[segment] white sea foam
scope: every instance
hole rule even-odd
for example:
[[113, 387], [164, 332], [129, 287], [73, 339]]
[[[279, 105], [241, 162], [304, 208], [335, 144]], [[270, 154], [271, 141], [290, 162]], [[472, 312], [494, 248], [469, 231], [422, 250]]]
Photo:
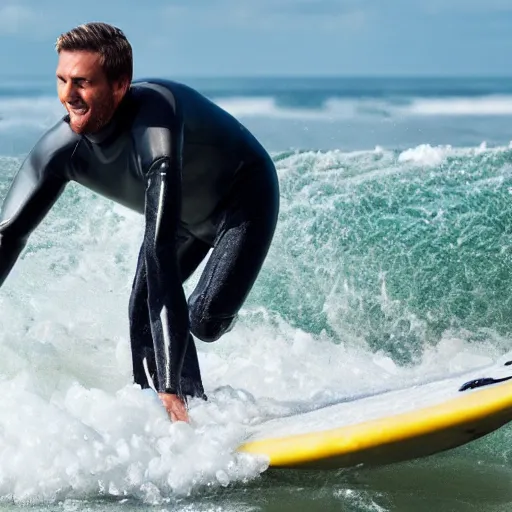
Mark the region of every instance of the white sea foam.
[[504, 152], [509, 150], [511, 146], [503, 146], [489, 147], [484, 140], [479, 146], [468, 148], [455, 148], [450, 145], [433, 146], [429, 144], [421, 144], [415, 147], [400, 152], [398, 156], [398, 163], [404, 163], [415, 164], [430, 167], [434, 167], [442, 164], [449, 157], [464, 156], [469, 157], [486, 153], [489, 154]]
[[398, 162], [410, 162], [430, 166], [436, 166], [441, 164], [452, 151], [451, 146], [439, 147], [433, 147], [428, 144], [423, 144], [417, 147], [409, 149], [401, 152], [398, 158]]

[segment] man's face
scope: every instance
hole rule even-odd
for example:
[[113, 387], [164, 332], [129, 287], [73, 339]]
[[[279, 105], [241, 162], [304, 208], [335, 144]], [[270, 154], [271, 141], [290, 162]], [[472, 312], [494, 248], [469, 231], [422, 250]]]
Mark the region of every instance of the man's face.
[[70, 119], [70, 125], [73, 131], [79, 134], [96, 132], [105, 126], [110, 120], [129, 85], [129, 80], [112, 82], [108, 80], [102, 67], [99, 53], [87, 51], [60, 51], [56, 73], [57, 79], [57, 86], [59, 99], [69, 113]]

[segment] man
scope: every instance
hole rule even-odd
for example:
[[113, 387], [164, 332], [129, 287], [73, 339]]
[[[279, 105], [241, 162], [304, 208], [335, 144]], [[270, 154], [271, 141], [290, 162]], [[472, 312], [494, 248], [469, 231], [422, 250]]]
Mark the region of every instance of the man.
[[[145, 229], [129, 304], [130, 335], [134, 380], [144, 388], [154, 387], [172, 420], [188, 421], [186, 397], [205, 397], [192, 333], [202, 341], [215, 341], [230, 329], [259, 272], [273, 237], [279, 209], [279, 191], [275, 168], [270, 157], [253, 136], [234, 118], [194, 90], [181, 84], [164, 80], [132, 81], [132, 49], [122, 30], [104, 23], [88, 23], [61, 35], [57, 41], [58, 64], [56, 73], [59, 98], [68, 114], [43, 135], [21, 166], [4, 201], [0, 217], [0, 286], [4, 281], [29, 237], [71, 180], [145, 215]], [[212, 252], [198, 283], [187, 303], [182, 284], [196, 269], [212, 247]]]

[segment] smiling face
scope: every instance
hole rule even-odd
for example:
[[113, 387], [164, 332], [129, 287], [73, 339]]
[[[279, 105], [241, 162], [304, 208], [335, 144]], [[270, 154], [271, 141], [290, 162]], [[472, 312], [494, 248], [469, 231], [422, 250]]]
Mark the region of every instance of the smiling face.
[[59, 54], [59, 59], [56, 72], [58, 93], [59, 99], [69, 113], [70, 119], [70, 125], [73, 131], [79, 134], [86, 133], [95, 133], [106, 125], [110, 120], [129, 87], [129, 79], [109, 81], [104, 71], [101, 61], [101, 55], [95, 52], [82, 50], [72, 51], [63, 50]]

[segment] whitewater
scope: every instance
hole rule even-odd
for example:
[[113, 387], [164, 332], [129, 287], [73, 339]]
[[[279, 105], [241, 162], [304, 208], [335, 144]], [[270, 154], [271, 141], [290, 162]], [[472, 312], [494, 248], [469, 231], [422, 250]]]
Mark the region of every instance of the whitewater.
[[[267, 261], [234, 329], [213, 345], [196, 341], [208, 401], [193, 400], [190, 405], [191, 425], [170, 423], [156, 396], [131, 384], [131, 360], [128, 335], [128, 301], [144, 226], [142, 217], [72, 183], [36, 230], [3, 287], [0, 294], [0, 510], [25, 510], [280, 510], [301, 506], [311, 510], [482, 510], [506, 510], [512, 500], [509, 427], [453, 452], [388, 468], [325, 473], [268, 473], [266, 461], [235, 451], [250, 425], [354, 395], [417, 383], [489, 364], [511, 350], [512, 144], [500, 130], [508, 115], [464, 113], [417, 115], [393, 112], [390, 119], [371, 112], [366, 119], [354, 110], [333, 121], [316, 108], [317, 118], [301, 116], [301, 108], [291, 108], [295, 116], [276, 115], [277, 106], [247, 111], [254, 101], [240, 90], [224, 106], [245, 104], [239, 116], [269, 147], [281, 181], [281, 209], [278, 227]], [[0, 103], [0, 197], [4, 196], [15, 173], [37, 135], [61, 112], [53, 99], [1, 98]], [[359, 147], [345, 147], [343, 134], [360, 125], [399, 139], [401, 127], [418, 124], [424, 129], [397, 144], [361, 142]], [[472, 145], [452, 135], [479, 114], [482, 123]], [[439, 144], [424, 133], [435, 120]], [[336, 132], [327, 149], [314, 141]], [[187, 295], [192, 291], [202, 267], [185, 285]], [[407, 104], [413, 110], [430, 99], [420, 98]], [[485, 136], [491, 131], [501, 134], [494, 139]]]

